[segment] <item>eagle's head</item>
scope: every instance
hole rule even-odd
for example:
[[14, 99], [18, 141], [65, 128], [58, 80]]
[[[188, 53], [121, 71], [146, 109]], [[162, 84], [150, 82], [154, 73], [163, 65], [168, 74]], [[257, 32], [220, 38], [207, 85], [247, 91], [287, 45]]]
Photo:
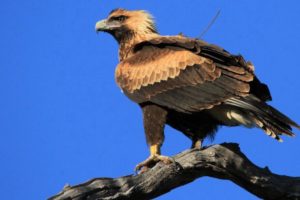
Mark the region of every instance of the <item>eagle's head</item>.
[[115, 37], [119, 42], [132, 36], [139, 35], [156, 34], [157, 32], [153, 18], [149, 13], [143, 10], [135, 10], [131, 11], [123, 9], [116, 9], [111, 11], [107, 19], [101, 20], [97, 22], [95, 28], [98, 33], [100, 31], [109, 33]]

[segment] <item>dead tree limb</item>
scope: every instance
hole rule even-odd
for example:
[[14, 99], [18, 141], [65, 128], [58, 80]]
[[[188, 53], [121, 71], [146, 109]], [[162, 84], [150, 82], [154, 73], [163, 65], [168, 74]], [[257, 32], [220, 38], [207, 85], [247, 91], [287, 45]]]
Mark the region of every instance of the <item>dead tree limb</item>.
[[253, 164], [240, 150], [238, 144], [226, 143], [223, 144], [211, 146], [201, 150], [188, 150], [174, 156], [176, 163], [166, 165], [159, 163], [150, 170], [142, 174], [136, 175], [131, 175], [118, 178], [97, 178], [76, 186], [68, 186], [64, 188], [62, 192], [48, 200], [79, 200], [88, 199], [92, 200], [97, 199], [110, 200], [123, 199], [151, 199], [166, 193], [175, 188], [186, 184], [193, 181], [198, 178], [204, 176], [208, 176], [217, 178], [230, 180], [244, 189], [262, 199], [287, 200], [291, 199], [296, 200], [300, 199], [300, 177], [292, 177], [274, 174], [267, 168], [261, 168]]

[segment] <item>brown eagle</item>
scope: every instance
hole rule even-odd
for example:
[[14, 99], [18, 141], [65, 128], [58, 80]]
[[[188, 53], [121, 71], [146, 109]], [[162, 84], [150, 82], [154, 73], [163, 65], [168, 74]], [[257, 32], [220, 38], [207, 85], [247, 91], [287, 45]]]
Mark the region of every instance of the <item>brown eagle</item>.
[[257, 127], [263, 129], [265, 133], [278, 141], [282, 141], [278, 135], [284, 134], [293, 137], [292, 127], [300, 128], [300, 126], [285, 115], [266, 103], [271, 97], [268, 87], [257, 79], [254, 73], [254, 67], [250, 62], [246, 62], [241, 55], [233, 55], [221, 48], [198, 39], [187, 38], [182, 35], [170, 36], [162, 36], [158, 33], [152, 17], [148, 12], [141, 10], [130, 11], [123, 9], [114, 9], [107, 18], [96, 23], [96, 31], [108, 32], [119, 42], [119, 63], [115, 72], [115, 80], [127, 97], [138, 104], [142, 108], [145, 132], [147, 142], [150, 147], [150, 157], [136, 166], [137, 171], [144, 167], [149, 167], [159, 161], [169, 163], [171, 159], [160, 154], [160, 149], [164, 139], [164, 128], [166, 124], [180, 131], [192, 140], [192, 148], [201, 148], [203, 139], [214, 134], [219, 126], [236, 126]]

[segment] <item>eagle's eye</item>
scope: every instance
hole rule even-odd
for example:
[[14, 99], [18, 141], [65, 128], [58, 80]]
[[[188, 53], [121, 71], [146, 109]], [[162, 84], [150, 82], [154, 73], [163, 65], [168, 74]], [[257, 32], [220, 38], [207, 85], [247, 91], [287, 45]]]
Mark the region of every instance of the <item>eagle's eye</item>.
[[128, 17], [123, 15], [121, 15], [119, 16], [112, 17], [109, 19], [113, 21], [117, 21], [121, 22], [125, 21]]

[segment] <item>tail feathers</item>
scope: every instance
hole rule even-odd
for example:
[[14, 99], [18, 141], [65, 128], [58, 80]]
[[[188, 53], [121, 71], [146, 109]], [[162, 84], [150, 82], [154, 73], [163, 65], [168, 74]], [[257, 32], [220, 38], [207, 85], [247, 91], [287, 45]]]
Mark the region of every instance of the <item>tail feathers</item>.
[[279, 135], [283, 134], [294, 137], [295, 135], [292, 131], [291, 133], [291, 128], [290, 126], [286, 127], [287, 126], [282, 127], [281, 125], [274, 123], [274, 122], [267, 119], [264, 119], [258, 116], [256, 116], [255, 121], [256, 125], [262, 129], [263, 129], [266, 134], [271, 137], [281, 142], [283, 141], [279, 136]]
[[294, 128], [300, 129], [300, 125], [299, 125], [288, 117], [282, 113], [271, 106], [270, 106], [266, 104], [265, 105], [270, 109], [268, 110], [269, 114], [274, 115], [274, 117], [278, 118], [277, 119], [282, 121], [286, 123], [291, 126], [296, 127]]
[[285, 115], [271, 106], [262, 101], [261, 101], [256, 98], [252, 96], [246, 96], [248, 97], [236, 99], [238, 98], [234, 98], [230, 99], [225, 103], [245, 109], [252, 117], [254, 125], [255, 123], [259, 127], [264, 130], [266, 134], [275, 139], [281, 142], [283, 142], [279, 136], [283, 134], [290, 136], [296, 136], [292, 131], [292, 127], [296, 127], [296, 128], [300, 129], [300, 126], [295, 122]]

